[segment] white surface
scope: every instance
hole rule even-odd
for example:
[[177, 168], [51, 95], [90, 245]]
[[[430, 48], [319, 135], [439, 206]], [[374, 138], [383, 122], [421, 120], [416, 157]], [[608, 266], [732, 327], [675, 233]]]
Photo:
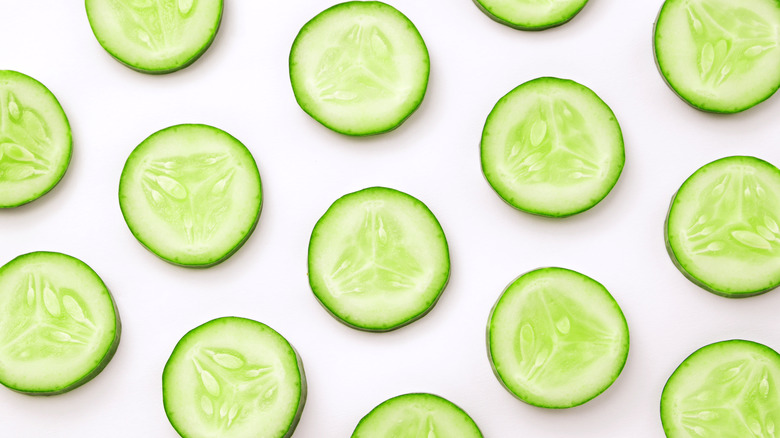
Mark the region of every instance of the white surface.
[[[434, 392], [465, 408], [488, 437], [663, 437], [658, 408], [661, 389], [674, 368], [696, 348], [723, 339], [746, 338], [780, 349], [780, 291], [742, 300], [722, 299], [691, 284], [671, 263], [664, 248], [662, 226], [669, 199], [685, 178], [703, 164], [724, 156], [748, 153], [780, 165], [780, 96], [738, 115], [716, 116], [691, 109], [669, 90], [655, 68], [651, 45], [652, 26], [662, 0], [592, 0], [573, 21], [555, 29], [530, 34], [492, 22], [469, 0], [391, 0], [418, 26], [433, 59], [429, 89], [420, 109], [396, 131], [372, 138], [350, 138], [331, 132], [308, 117], [295, 103], [287, 75], [288, 50], [300, 27], [334, 0], [275, 1], [227, 0], [223, 22], [214, 44], [200, 60], [180, 73], [153, 77], [130, 70], [111, 58], [94, 40], [81, 1], [0, 1], [0, 68], [18, 70], [39, 79], [58, 97], [71, 122], [75, 145], [72, 163], [62, 182], [50, 194], [24, 207], [0, 212], [0, 264], [32, 250], [58, 250], [82, 259], [96, 270], [115, 295], [124, 326], [118, 354], [99, 377], [73, 392], [53, 397], [31, 397], [0, 389], [0, 437], [176, 437], [163, 412], [160, 384], [162, 368], [176, 342], [188, 330], [217, 316], [236, 315], [263, 321], [284, 335], [303, 355], [310, 393], [295, 438], [348, 437], [363, 414], [391, 396], [414, 391]], [[390, 186], [418, 197], [436, 214], [448, 237], [453, 264], [451, 280], [436, 308], [424, 318], [397, 331], [384, 334], [361, 333], [337, 322], [313, 298], [306, 277], [306, 251], [311, 228], [328, 206], [339, 196], [372, 185]], [[246, 144], [257, 159], [264, 185], [264, 207], [257, 229], [243, 248], [223, 264], [203, 271], [169, 265], [141, 247], [125, 226], [117, 201], [118, 179], [126, 157], [139, 142], [158, 129], [184, 122], [208, 123], [228, 131]], [[489, 310], [505, 286], [520, 273], [550, 264], [577, 270], [603, 283], [621, 304], [631, 331], [631, 348], [626, 368], [611, 389], [581, 407], [558, 411], [533, 408], [513, 398], [495, 379], [486, 356], [484, 332]], [[541, 75], [571, 78], [593, 89], [615, 111], [625, 136], [627, 163], [613, 192], [592, 210], [561, 221], [523, 214], [502, 203], [480, 172], [478, 149], [483, 122], [495, 102], [513, 87]]]

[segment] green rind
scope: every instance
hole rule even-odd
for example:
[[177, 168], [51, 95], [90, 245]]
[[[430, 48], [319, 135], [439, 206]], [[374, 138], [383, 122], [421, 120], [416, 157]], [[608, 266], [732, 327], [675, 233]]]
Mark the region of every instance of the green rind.
[[[765, 345], [753, 341], [736, 339], [722, 341], [712, 343], [698, 349], [688, 356], [675, 370], [669, 378], [664, 386], [660, 400], [660, 415], [662, 424], [665, 434], [668, 438], [693, 438], [694, 435], [684, 432], [677, 433], [678, 429], [674, 427], [675, 387], [679, 379], [684, 379], [684, 374], [690, 374], [689, 368], [695, 365], [695, 362], [700, 360], [699, 356], [705, 357], [711, 355], [712, 351], [720, 349], [739, 348], [745, 350], [744, 354], [749, 354], [752, 349], [758, 354], [765, 354], [767, 360], [773, 361], [777, 370], [780, 371], [780, 354], [773, 349]], [[717, 405], [712, 408], [717, 409]], [[726, 401], [730, 404], [730, 400]]]
[[473, 419], [461, 408], [450, 401], [437, 395], [428, 393], [410, 393], [393, 397], [381, 403], [374, 408], [360, 420], [353, 432], [350, 438], [382, 438], [386, 437], [385, 430], [380, 430], [378, 435], [371, 430], [361, 431], [361, 428], [366, 428], [368, 423], [374, 415], [382, 415], [384, 409], [391, 409], [396, 405], [400, 404], [402, 408], [405, 404], [417, 405], [427, 401], [438, 404], [454, 413], [456, 413], [467, 423], [471, 430], [464, 430], [462, 435], [458, 435], [458, 438], [482, 438], [483, 436]]
[[170, 373], [170, 364], [179, 346], [185, 341], [188, 336], [195, 335], [198, 331], [206, 329], [211, 324], [218, 324], [223, 321], [234, 320], [239, 320], [259, 325], [270, 330], [283, 340], [293, 353], [295, 357], [300, 378], [300, 388], [299, 401], [295, 412], [287, 428], [287, 432], [282, 436], [277, 438], [291, 438], [299, 422], [303, 412], [307, 397], [308, 391], [307, 382], [301, 356], [287, 339], [270, 327], [260, 322], [245, 318], [232, 316], [234, 317], [220, 317], [207, 322], [191, 330], [181, 338], [174, 348], [163, 370], [162, 377], [162, 388], [164, 409], [167, 417], [171, 425], [179, 435], [185, 438], [200, 438], [200, 435], [187, 435], [173, 422], [171, 412], [174, 408], [170, 406], [166, 403], [165, 392], [165, 387], [166, 375]]
[[15, 258], [0, 268], [0, 278], [4, 271], [13, 263], [24, 260], [26, 258], [42, 254], [66, 258], [70, 260], [74, 260], [84, 267], [103, 285], [112, 305], [114, 311], [115, 321], [115, 327], [113, 340], [109, 347], [96, 367], [91, 370], [81, 378], [75, 381], [49, 391], [43, 391], [31, 390], [10, 385], [0, 381], [1, 384], [16, 392], [28, 395], [33, 395], [50, 396], [65, 393], [85, 384], [102, 372], [111, 360], [117, 351], [121, 336], [121, 321], [114, 298], [99, 276], [90, 267], [80, 260], [68, 255], [61, 253], [41, 251], [21, 255]]
[[[517, 210], [540, 216], [556, 218], [565, 218], [588, 210], [594, 207], [608, 196], [618, 181], [625, 163], [625, 146], [621, 128], [613, 111], [598, 95], [587, 87], [572, 80], [549, 77], [540, 77], [524, 83], [516, 87], [499, 100], [488, 115], [483, 129], [480, 146], [481, 167], [483, 175], [490, 186], [503, 201]], [[604, 190], [603, 194], [593, 197], [589, 203], [580, 208], [563, 211], [554, 211], [523, 204], [511, 198], [512, 193], [508, 193], [502, 188], [497, 187], [503, 185], [498, 176], [492, 176], [490, 171], [486, 167], [488, 153], [485, 146], [486, 138], [490, 135], [487, 130], [488, 123], [493, 115], [497, 112], [502, 103], [511, 98], [512, 94], [523, 87], [538, 82], [556, 82], [570, 86], [574, 86], [586, 91], [610, 113], [618, 135], [620, 153], [615, 157], [620, 163], [616, 171], [614, 180], [609, 184], [602, 186]]]
[[[345, 195], [335, 201], [317, 222], [312, 232], [308, 248], [308, 276], [310, 286], [315, 297], [325, 310], [338, 321], [349, 327], [366, 332], [386, 332], [398, 329], [414, 322], [428, 314], [436, 305], [449, 281], [451, 264], [450, 265], [449, 247], [443, 229], [433, 213], [425, 204], [412, 196], [394, 189], [382, 187], [371, 187]], [[370, 190], [386, 191], [395, 195], [402, 195], [416, 201], [417, 205], [423, 208], [441, 233], [443, 248], [447, 269], [443, 281], [430, 305], [415, 314], [393, 324], [368, 326], [355, 321], [347, 315], [342, 315], [331, 308], [321, 296], [326, 293], [320, 290], [326, 290], [325, 286], [320, 284], [313, 278], [312, 247], [319, 226], [333, 209], [353, 195]]]
[[[625, 366], [627, 359], [629, 348], [630, 339], [627, 322], [618, 304], [614, 298], [602, 284], [593, 279], [578, 272], [563, 268], [551, 267], [539, 268], [525, 273], [519, 276], [512, 281], [503, 292], [492, 308], [488, 317], [488, 321], [486, 333], [487, 356], [494, 374], [501, 385], [511, 394], [516, 398], [521, 401], [532, 406], [550, 409], [564, 409], [579, 406], [593, 399], [608, 389], [617, 379]], [[506, 293], [515, 283], [528, 274], [546, 270], [553, 271], [563, 271], [575, 274], [591, 281], [602, 288], [606, 292], [606, 296], [613, 302], [615, 307], [620, 313], [622, 320], [626, 338], [625, 345], [625, 353], [622, 358], [620, 366], [617, 368], [613, 378], [602, 388], [586, 397], [574, 400], [570, 403], [559, 405], [539, 402], [526, 394], [518, 394], [507, 384], [497, 368], [494, 359], [491, 346], [492, 321], [495, 313], [502, 299]]]
[[214, 29], [207, 41], [188, 58], [184, 61], [177, 64], [173, 64], [169, 67], [154, 68], [132, 63], [125, 60], [113, 50], [106, 46], [105, 39], [100, 37], [96, 31], [95, 27], [89, 14], [89, 3], [97, 0], [85, 0], [85, 7], [92, 32], [102, 48], [115, 59], [124, 65], [136, 71], [147, 74], [158, 75], [170, 73], [180, 70], [189, 66], [199, 59], [212, 44], [221, 25], [221, 20], [224, 10], [224, 5], [223, 0], [217, 0], [220, 2], [219, 13], [216, 18], [214, 25]]
[[[712, 284], [704, 279], [697, 277], [688, 270], [679, 260], [671, 242], [669, 236], [669, 221], [679, 190], [672, 196], [664, 223], [664, 239], [667, 252], [673, 264], [688, 280], [705, 290], [714, 294], [728, 298], [746, 298], [762, 294], [770, 291], [780, 286], [780, 276], [778, 276], [777, 282], [766, 287], [758, 289], [745, 291], [727, 291]], [[700, 168], [686, 179], [681, 186], [681, 188], [698, 173], [698, 171], [709, 165], [725, 160], [736, 158], [748, 158], [771, 166], [771, 164], [763, 160], [754, 157], [742, 156], [734, 156], [730, 157], [725, 157], [711, 162]]]
[[[407, 120], [420, 106], [425, 96], [430, 75], [430, 58], [424, 40], [415, 25], [402, 13], [393, 7], [382, 2], [357, 0], [336, 4], [321, 12], [305, 24], [296, 36], [292, 46], [288, 60], [289, 74], [295, 99], [301, 109], [320, 124], [335, 132], [346, 135], [360, 137], [382, 134], [395, 130]], [[308, 31], [308, 27], [329, 14], [335, 12], [349, 4], [370, 3], [384, 6], [388, 6], [392, 9], [404, 20], [409, 24], [409, 30], [416, 34], [424, 51], [426, 68], [424, 83], [418, 97], [409, 106], [408, 112], [401, 118], [384, 124], [382, 128], [369, 130], [356, 128], [343, 128], [321, 116], [316, 114], [309, 103], [311, 99], [295, 86], [297, 76], [294, 71], [297, 63], [294, 59], [300, 38]]]
[[24, 199], [6, 203], [0, 202], [0, 208], [11, 208], [23, 205], [33, 201], [41, 197], [53, 189], [61, 180], [66, 172], [72, 157], [72, 133], [69, 121], [61, 105], [54, 95], [45, 85], [33, 78], [17, 71], [9, 70], [0, 70], [0, 78], [5, 75], [17, 76], [25, 80], [29, 80], [38, 85], [40, 90], [46, 95], [50, 97], [56, 108], [63, 118], [66, 131], [66, 135], [67, 155], [61, 164], [59, 174], [51, 185], [35, 194]]
[[208, 268], [223, 262], [229, 258], [242, 247], [252, 234], [256, 227], [260, 217], [264, 200], [262, 182], [255, 160], [248, 148], [241, 142], [230, 134], [217, 128], [208, 125], [198, 124], [182, 124], [168, 127], [156, 132], [146, 139], [135, 148], [138, 149], [148, 141], [153, 136], [167, 130], [178, 129], [182, 127], [193, 126], [209, 128], [220, 132], [228, 136], [237, 143], [244, 147], [247, 156], [252, 162], [256, 171], [257, 181], [259, 192], [259, 202], [257, 212], [254, 217], [250, 226], [244, 236], [232, 246], [229, 250], [219, 257], [205, 262], [197, 263], [188, 263], [179, 261], [178, 258], [170, 258], [163, 255], [150, 244], [149, 244], [142, 239], [137, 230], [130, 226], [129, 211], [124, 208], [122, 201], [123, 196], [122, 183], [125, 179], [125, 175], [131, 162], [134, 151], [128, 159], [123, 169], [122, 175], [120, 177], [119, 202], [123, 217], [129, 229], [138, 242], [148, 250], [163, 260], [175, 265], [190, 268]]
[[767, 93], [746, 105], [717, 106], [705, 101], [696, 101], [692, 98], [688, 97], [686, 92], [680, 87], [669, 80], [668, 68], [665, 68], [658, 55], [658, 48], [657, 50], [659, 36], [658, 25], [663, 18], [663, 14], [669, 4], [673, 3], [677, 0], [665, 0], [655, 20], [653, 30], [653, 51], [655, 64], [662, 78], [669, 88], [682, 100], [691, 107], [701, 111], [718, 114], [732, 114], [744, 111], [753, 107], [763, 102], [773, 96], [776, 91], [780, 88], [780, 79], [774, 88], [767, 89]]
[[583, 0], [579, 8], [569, 15], [564, 15], [550, 20], [543, 23], [523, 23], [519, 21], [514, 21], [510, 18], [500, 16], [495, 14], [483, 4], [487, 0], [473, 0], [476, 6], [491, 19], [499, 23], [519, 30], [532, 31], [539, 31], [548, 29], [562, 25], [572, 20], [585, 6], [588, 0]]

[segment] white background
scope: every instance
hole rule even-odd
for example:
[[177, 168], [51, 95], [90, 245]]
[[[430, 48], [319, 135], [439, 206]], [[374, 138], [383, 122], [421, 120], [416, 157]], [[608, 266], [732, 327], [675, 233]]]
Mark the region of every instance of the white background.
[[[688, 106], [669, 90], [653, 64], [651, 34], [661, 0], [591, 0], [577, 17], [561, 27], [536, 33], [515, 30], [490, 20], [469, 0], [390, 0], [417, 25], [427, 44], [432, 62], [429, 88], [420, 109], [396, 131], [371, 138], [349, 138], [322, 127], [297, 107], [289, 83], [287, 60], [291, 44], [302, 24], [332, 4], [333, 0], [264, 1], [227, 0], [221, 28], [212, 47], [193, 65], [172, 75], [152, 76], [132, 71], [108, 56], [92, 35], [81, 0], [0, 1], [0, 68], [21, 71], [41, 81], [58, 97], [70, 120], [74, 139], [73, 159], [63, 180], [53, 191], [27, 206], [0, 211], [0, 263], [35, 250], [60, 251], [84, 260], [103, 278], [116, 299], [124, 327], [117, 355], [97, 378], [74, 391], [53, 397], [31, 397], [0, 388], [0, 437], [176, 437], [162, 410], [161, 371], [176, 341], [190, 329], [216, 317], [234, 315], [256, 319], [276, 329], [298, 349], [304, 362], [310, 392], [295, 438], [348, 437], [361, 417], [383, 400], [407, 392], [433, 392], [459, 405], [472, 416], [486, 437], [663, 437], [658, 405], [663, 384], [678, 364], [690, 353], [707, 343], [734, 338], [750, 339], [780, 350], [780, 291], [738, 301], [715, 296], [693, 285], [672, 266], [664, 246], [662, 227], [669, 199], [685, 178], [706, 162], [729, 155], [750, 154], [780, 165], [780, 96], [738, 115], [722, 116], [703, 113]], [[309, 289], [306, 272], [307, 245], [312, 226], [332, 202], [342, 195], [374, 184], [396, 188], [423, 200], [437, 216], [449, 240], [452, 260], [452, 277], [437, 306], [425, 318], [392, 333], [362, 333], [340, 324], [319, 305]], [[169, 265], [142, 247], [125, 226], [117, 201], [119, 174], [130, 151], [152, 132], [177, 123], [207, 123], [228, 131], [246, 144], [257, 160], [264, 185], [264, 207], [257, 229], [245, 245], [223, 264], [200, 271]], [[497, 100], [516, 85], [539, 76], [571, 78], [591, 88], [615, 111], [624, 133], [627, 160], [622, 176], [609, 196], [592, 210], [567, 219], [547, 219], [518, 212], [501, 201], [481, 175], [478, 150], [483, 121]], [[610, 389], [581, 407], [555, 411], [532, 407], [513, 398], [495, 379], [485, 353], [485, 324], [491, 307], [507, 284], [521, 273], [544, 265], [575, 269], [603, 283], [621, 305], [630, 327], [631, 347], [626, 368]]]

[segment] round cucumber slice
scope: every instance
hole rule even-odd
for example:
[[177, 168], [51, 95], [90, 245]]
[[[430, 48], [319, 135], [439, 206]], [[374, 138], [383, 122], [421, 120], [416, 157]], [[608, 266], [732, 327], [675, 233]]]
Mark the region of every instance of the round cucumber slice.
[[474, 0], [477, 6], [491, 18], [500, 23], [522, 30], [541, 30], [561, 25], [572, 19], [586, 4], [588, 0]]
[[320, 13], [302, 27], [292, 46], [289, 62], [291, 84], [297, 101], [303, 110], [320, 123], [337, 132], [349, 135], [366, 135], [382, 133], [396, 128], [419, 107], [427, 87], [430, 65], [429, 55], [423, 39], [411, 21], [399, 11], [385, 3], [373, 1], [352, 1], [336, 5]]
[[481, 159], [483, 172], [489, 183], [502, 199], [514, 207], [529, 213], [554, 217], [563, 217], [582, 212], [594, 206], [609, 193], [621, 174], [625, 159], [624, 144], [620, 127], [611, 109], [590, 89], [574, 81], [549, 77], [541, 77], [522, 84], [500, 99], [487, 118], [481, 139]]
[[696, 351], [683, 361], [670, 377], [664, 388], [661, 400], [661, 418], [667, 438], [731, 437], [774, 437], [780, 421], [780, 389], [776, 386], [780, 379], [780, 354], [765, 345], [743, 340], [729, 340], [708, 345]]
[[131, 68], [145, 73], [158, 74], [173, 72], [189, 65], [202, 55], [214, 39], [221, 21], [223, 6], [223, 0], [85, 0], [87, 14], [93, 33], [103, 48], [116, 59]]
[[373, 187], [346, 195], [336, 200], [315, 225], [310, 241], [308, 255], [309, 281], [314, 295], [329, 312], [346, 325], [366, 331], [389, 331], [410, 323], [420, 318], [433, 308], [448, 281], [450, 269], [449, 250], [443, 230], [431, 211], [420, 201], [405, 193], [387, 188]]
[[482, 438], [483, 436], [476, 424], [468, 414], [456, 405], [445, 399], [436, 395], [425, 393], [412, 393], [394, 397], [381, 403], [360, 420], [351, 437], [356, 438], [417, 437], [435, 438], [439, 437]]
[[728, 297], [746, 297], [766, 292], [780, 285], [780, 169], [756, 157], [734, 156], [719, 159], [700, 168], [684, 182], [672, 199], [664, 228], [667, 250], [673, 262], [687, 278], [708, 291]]
[[207, 267], [225, 260], [246, 241], [256, 226], [261, 210], [261, 181], [255, 161], [247, 148], [230, 134], [211, 126], [187, 124], [173, 126], [154, 133], [135, 148], [128, 158], [121, 176], [119, 191], [120, 207], [130, 230], [145, 247], [163, 259], [175, 264], [191, 267]]
[[300, 357], [286, 339], [269, 327], [257, 321], [236, 317], [223, 317], [208, 322], [190, 331], [178, 342], [164, 368], [162, 379], [163, 401], [166, 414], [173, 427], [184, 438], [216, 437], [225, 438], [253, 437], [274, 438], [286, 438], [291, 437], [302, 413], [306, 397], [306, 381]]
[[488, 355], [495, 374], [504, 387], [517, 398], [531, 405], [548, 408], [567, 408], [583, 404], [606, 390], [620, 374], [626, 361], [629, 347], [629, 335], [626, 321], [620, 307], [604, 286], [589, 277], [567, 269], [551, 267], [531, 271], [514, 280], [505, 290], [491, 311], [487, 329]]
[[667, 83], [683, 100], [699, 110], [721, 113], [733, 113], [745, 110], [769, 98], [780, 86], [780, 2], [772, 0], [666, 0], [657, 19], [654, 34], [654, 53], [659, 70]]
[[24, 74], [8, 70], [0, 70], [0, 208], [15, 207], [33, 201], [51, 190], [62, 178], [69, 164], [72, 151], [72, 140], [69, 122], [62, 108], [54, 95], [40, 82]]
[[121, 327], [118, 313], [112, 297], [102, 280], [91, 268], [81, 261], [65, 254], [49, 252], [35, 252], [19, 256], [0, 268], [0, 371], [0, 383], [13, 390], [32, 395], [52, 395], [67, 392], [89, 381], [102, 371], [114, 355], [119, 343]]

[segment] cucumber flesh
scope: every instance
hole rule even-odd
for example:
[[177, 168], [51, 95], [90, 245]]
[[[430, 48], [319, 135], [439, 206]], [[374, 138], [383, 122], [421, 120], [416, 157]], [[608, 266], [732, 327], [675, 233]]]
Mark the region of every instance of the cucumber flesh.
[[780, 3], [774, 0], [666, 0], [657, 18], [654, 35], [654, 52], [659, 70], [669, 86], [683, 99], [692, 106], [701, 110], [722, 113], [733, 113], [745, 110], [769, 98], [780, 86]]
[[221, 20], [223, 5], [222, 0], [85, 0], [87, 14], [93, 33], [103, 48], [116, 59], [129, 67], [142, 72], [154, 74], [168, 73], [188, 66], [204, 53], [214, 39]]
[[0, 268], [0, 379], [0, 383], [16, 391], [32, 395], [51, 395], [67, 392], [89, 381], [104, 369], [113, 356], [119, 343], [121, 327], [117, 310], [109, 291], [95, 272], [81, 261], [65, 254], [48, 252], [34, 252], [17, 257]]
[[286, 339], [269, 327], [257, 321], [235, 317], [223, 317], [208, 322], [190, 331], [178, 342], [164, 368], [162, 379], [163, 401], [166, 414], [171, 424], [183, 438], [211, 437], [230, 438], [246, 437], [287, 438], [291, 436], [300, 418], [306, 400], [306, 382], [301, 359]]
[[152, 252], [171, 263], [192, 267], [207, 267], [225, 260], [246, 241], [254, 229], [260, 214], [262, 195], [260, 175], [253, 157], [243, 144], [226, 132], [207, 125], [176, 125], [154, 133], [135, 148], [128, 158], [121, 176], [119, 191], [120, 206], [128, 226], [137, 239]]
[[745, 340], [730, 340], [711, 344], [701, 348], [686, 358], [670, 377], [663, 390], [661, 401], [661, 418], [667, 438], [730, 437], [775, 437], [780, 423], [780, 389], [777, 385], [780, 380], [780, 355], [768, 346]]
[[303, 110], [323, 125], [337, 132], [350, 135], [365, 135], [381, 133], [396, 128], [418, 108], [426, 91], [430, 66], [428, 51], [421, 35], [409, 19], [393, 7], [381, 2], [371, 1], [352, 1], [333, 6], [319, 14], [302, 27], [291, 48], [289, 63], [291, 84], [297, 101]]
[[315, 296], [330, 313], [342, 322], [355, 328], [370, 331], [388, 331], [410, 323], [426, 314], [435, 305], [449, 278], [450, 266], [448, 245], [443, 230], [433, 214], [422, 202], [407, 194], [389, 188], [373, 187], [346, 195], [335, 201], [314, 227], [309, 246], [308, 264], [310, 285]]
[[601, 284], [586, 276], [564, 268], [542, 268], [522, 275], [508, 286], [494, 306], [489, 319], [487, 331], [488, 353], [494, 372], [502, 384], [515, 396], [528, 404], [548, 408], [565, 408], [583, 404], [606, 390], [620, 374], [627, 358], [629, 343], [628, 328], [622, 312], [615, 300]]
[[477, 6], [491, 18], [500, 23], [522, 30], [541, 30], [557, 26], [565, 23], [572, 19], [586, 4], [588, 0], [474, 0]]
[[15, 207], [33, 201], [49, 191], [59, 182], [68, 167], [72, 151], [72, 140], [69, 122], [61, 106], [55, 97], [43, 84], [24, 74], [8, 70], [0, 70], [0, 208]]
[[667, 216], [665, 230], [666, 246], [673, 262], [687, 278], [708, 291], [728, 297], [746, 297], [766, 292], [780, 285], [780, 169], [756, 157], [735, 156], [719, 159], [700, 168], [684, 182], [673, 198]]
[[352, 434], [351, 438], [388, 438], [392, 437], [447, 438], [451, 437], [464, 438], [482, 438], [483, 436], [476, 424], [467, 413], [457, 406], [449, 401], [436, 395], [424, 393], [413, 393], [394, 397], [380, 404], [361, 419]]
[[534, 214], [555, 217], [569, 216], [593, 207], [609, 193], [621, 174], [625, 159], [623, 139], [620, 127], [612, 111], [593, 91], [573, 81], [548, 77], [542, 77], [522, 84], [500, 99], [490, 113], [484, 126], [481, 143], [482, 170], [489, 183], [502, 199], [516, 208]]

